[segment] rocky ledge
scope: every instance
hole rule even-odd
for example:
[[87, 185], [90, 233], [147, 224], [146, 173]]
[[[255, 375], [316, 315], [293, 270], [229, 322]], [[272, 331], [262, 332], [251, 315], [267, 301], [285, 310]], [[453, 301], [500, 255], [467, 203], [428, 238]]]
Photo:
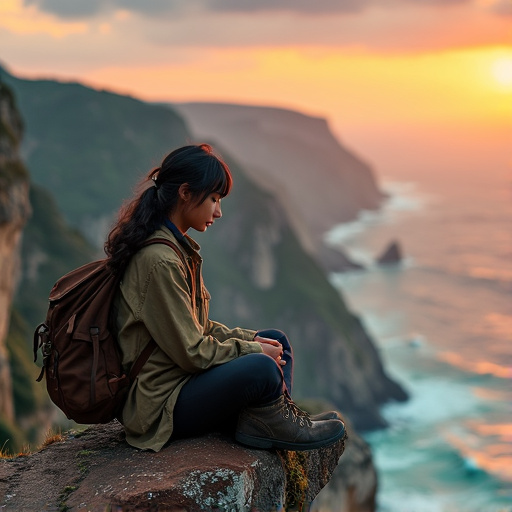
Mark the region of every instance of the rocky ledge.
[[220, 435], [214, 434], [203, 437], [177, 441], [157, 453], [137, 451], [125, 442], [122, 428], [116, 421], [108, 424], [91, 427], [82, 432], [72, 432], [56, 438], [39, 451], [30, 455], [0, 460], [0, 506], [2, 510], [30, 511], [39, 510], [43, 511], [82, 510], [87, 511], [122, 510], [184, 512], [207, 511], [255, 511], [303, 510], [328, 482], [345, 448], [344, 440], [328, 448], [306, 452], [265, 451], [245, 448]]

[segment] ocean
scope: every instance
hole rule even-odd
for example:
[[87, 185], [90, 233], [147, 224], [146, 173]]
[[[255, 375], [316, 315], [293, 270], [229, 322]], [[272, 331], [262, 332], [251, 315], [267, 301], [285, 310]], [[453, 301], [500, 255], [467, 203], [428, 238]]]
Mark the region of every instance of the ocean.
[[[327, 236], [328, 243], [341, 246], [356, 260], [366, 265], [366, 270], [334, 274], [330, 278], [355, 313], [359, 314], [374, 339], [389, 374], [407, 390], [411, 399], [403, 404], [388, 404], [382, 410], [391, 427], [364, 435], [372, 447], [379, 475], [378, 512], [485, 512], [512, 511], [512, 181], [510, 173], [488, 170], [484, 173], [462, 174], [422, 174], [410, 180], [383, 177], [382, 186], [389, 196], [381, 212], [363, 212], [357, 221], [335, 227]], [[405, 257], [400, 265], [384, 267], [375, 264], [376, 258], [393, 239], [399, 242]]]

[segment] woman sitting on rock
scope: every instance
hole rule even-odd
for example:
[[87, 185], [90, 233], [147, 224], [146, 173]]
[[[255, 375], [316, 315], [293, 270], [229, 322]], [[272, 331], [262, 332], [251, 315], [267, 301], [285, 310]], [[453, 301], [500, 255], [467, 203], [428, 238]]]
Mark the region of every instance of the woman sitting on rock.
[[[108, 237], [105, 247], [111, 270], [123, 275], [115, 303], [116, 328], [125, 366], [128, 370], [152, 338], [156, 346], [135, 380], [119, 419], [125, 428], [127, 442], [138, 448], [158, 451], [170, 440], [216, 431], [231, 432], [239, 442], [252, 447], [297, 450], [316, 449], [333, 443], [344, 436], [344, 426], [337, 413], [331, 412], [312, 417], [297, 407], [291, 399], [293, 360], [291, 347], [285, 334], [276, 330], [257, 331], [239, 328], [229, 328], [208, 318], [210, 296], [203, 283], [198, 244], [186, 234], [190, 228], [203, 232], [221, 217], [221, 201], [230, 191], [233, 181], [228, 167], [206, 144], [181, 147], [166, 156], [160, 167], [152, 170], [143, 182], [143, 191], [122, 209], [118, 220]], [[162, 243], [145, 245], [152, 238], [164, 239], [177, 245], [174, 249]]]

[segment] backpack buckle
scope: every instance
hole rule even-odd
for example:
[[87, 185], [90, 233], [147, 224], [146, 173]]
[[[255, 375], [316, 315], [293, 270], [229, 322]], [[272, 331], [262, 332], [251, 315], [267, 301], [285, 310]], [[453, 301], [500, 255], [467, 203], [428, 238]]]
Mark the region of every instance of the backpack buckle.
[[49, 328], [45, 323], [41, 323], [37, 328], [34, 335], [34, 342], [33, 346], [34, 356], [34, 362], [38, 361], [37, 360], [37, 352], [40, 347], [43, 358], [42, 356], [42, 367], [39, 376], [36, 380], [38, 383], [42, 379], [47, 362], [51, 354], [52, 350], [52, 342], [48, 336]]
[[44, 345], [48, 343], [48, 337], [49, 327], [44, 323], [40, 323], [37, 327], [34, 334], [33, 342], [33, 346], [34, 362], [37, 362], [37, 353], [40, 347], [42, 349]]

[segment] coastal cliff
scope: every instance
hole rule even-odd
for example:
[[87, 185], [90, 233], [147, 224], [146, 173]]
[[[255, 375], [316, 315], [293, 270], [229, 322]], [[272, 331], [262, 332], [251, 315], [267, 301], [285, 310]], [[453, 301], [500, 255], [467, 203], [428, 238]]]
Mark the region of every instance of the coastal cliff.
[[19, 157], [19, 150], [22, 134], [22, 120], [17, 110], [12, 92], [6, 85], [0, 82], [0, 423], [13, 424], [15, 416], [11, 374], [8, 351], [6, 345], [6, 338], [8, 330], [13, 297], [20, 272], [19, 263], [20, 259], [19, 255], [22, 230], [30, 214], [30, 208], [28, 196], [29, 186], [29, 177]]

